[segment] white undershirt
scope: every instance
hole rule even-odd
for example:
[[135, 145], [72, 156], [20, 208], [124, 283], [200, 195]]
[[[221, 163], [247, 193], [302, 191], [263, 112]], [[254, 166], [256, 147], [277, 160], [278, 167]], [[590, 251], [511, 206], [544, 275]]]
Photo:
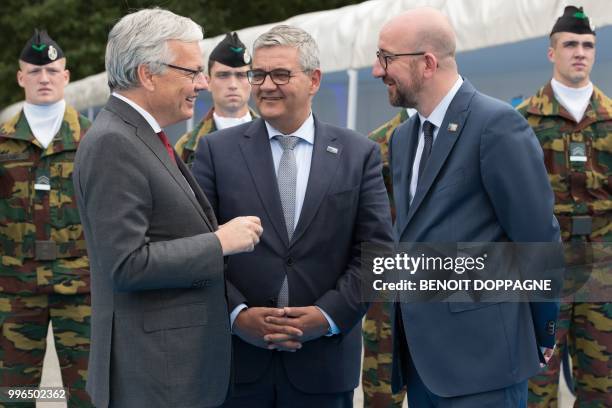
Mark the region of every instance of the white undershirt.
[[575, 88], [569, 87], [554, 79], [551, 80], [551, 85], [556, 99], [570, 114], [578, 124], [582, 119], [590, 101], [593, 91], [593, 85], [590, 81], [586, 86], [579, 88]]
[[213, 118], [215, 122], [216, 128], [219, 130], [239, 125], [248, 122], [252, 120], [252, 118], [249, 111], [247, 111], [246, 115], [238, 118], [230, 117], [224, 117], [220, 116], [215, 112], [213, 112]]
[[63, 119], [66, 105], [63, 99], [55, 103], [48, 105], [37, 105], [25, 102], [23, 106], [23, 110], [31, 130], [34, 136], [42, 146], [46, 149], [60, 129]]

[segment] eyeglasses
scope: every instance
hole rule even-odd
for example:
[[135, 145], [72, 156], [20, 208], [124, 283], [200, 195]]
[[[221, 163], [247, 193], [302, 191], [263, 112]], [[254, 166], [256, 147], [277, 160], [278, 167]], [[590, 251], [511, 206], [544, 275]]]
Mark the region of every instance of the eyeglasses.
[[[283, 69], [275, 69], [271, 71], [266, 71], [258, 69], [247, 71], [247, 76], [250, 84], [255, 85], [260, 85], [264, 83], [267, 75], [269, 75], [273, 83], [277, 85], [283, 85], [289, 83], [290, 79], [296, 75], [292, 75], [292, 71], [287, 70]], [[306, 72], [304, 71], [293, 71], [296, 72]]]
[[235, 77], [238, 81], [242, 81], [247, 79], [247, 72], [245, 71], [237, 71], [235, 72], [227, 71], [214, 72], [213, 77], [220, 80], [226, 80]]
[[196, 70], [188, 68], [170, 64], [165, 63], [161, 63], [161, 64], [173, 69], [183, 71], [188, 73], [189, 74], [185, 76], [192, 78], [191, 79], [194, 83], [199, 76], [200, 78], [205, 76], [204, 70], [202, 69]]
[[376, 51], [376, 55], [380, 64], [383, 68], [385, 71], [387, 68], [389, 59], [393, 60], [394, 58], [402, 56], [420, 56], [425, 55], [425, 51], [410, 53], [400, 53], [396, 54], [384, 52], [380, 50]]

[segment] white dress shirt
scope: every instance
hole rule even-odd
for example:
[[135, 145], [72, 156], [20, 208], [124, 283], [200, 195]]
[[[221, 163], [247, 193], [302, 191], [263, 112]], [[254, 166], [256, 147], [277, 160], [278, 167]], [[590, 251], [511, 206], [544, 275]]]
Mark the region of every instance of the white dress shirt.
[[135, 109], [146, 121], [151, 127], [156, 134], [162, 131], [160, 126], [153, 116], [135, 102], [128, 98], [113, 91], [111, 95], [125, 102]]
[[410, 204], [415, 196], [418, 182], [418, 174], [420, 162], [424, 147], [424, 139], [423, 124], [426, 120], [436, 126], [433, 133], [432, 152], [437, 136], [438, 132], [441, 126], [449, 106], [464, 81], [459, 75], [456, 82], [427, 118], [418, 113], [420, 121], [420, 125], [418, 135], [419, 138], [411, 173], [410, 191]]

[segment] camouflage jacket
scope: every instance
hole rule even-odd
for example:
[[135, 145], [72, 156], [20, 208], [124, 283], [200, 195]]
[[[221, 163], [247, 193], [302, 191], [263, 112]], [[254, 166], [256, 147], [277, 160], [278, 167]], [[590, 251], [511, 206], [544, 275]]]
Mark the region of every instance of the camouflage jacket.
[[[612, 100], [595, 87], [583, 119], [578, 123], [555, 98], [551, 85], [549, 83], [516, 108], [526, 118], [533, 129], [543, 149], [545, 163], [555, 196], [555, 212], [561, 225], [563, 238], [567, 240], [570, 236], [572, 216], [588, 215], [593, 217], [590, 241], [612, 241]], [[587, 157], [582, 161], [570, 160], [570, 156], [577, 153]]]
[[69, 294], [89, 292], [89, 266], [83, 232], [76, 203], [72, 179], [73, 163], [78, 143], [92, 123], [72, 107], [66, 106], [63, 122], [59, 131], [47, 148], [43, 149], [32, 133], [25, 116], [22, 111], [0, 127], [0, 292], [28, 294], [37, 293], [56, 293]]
[[[182, 135], [176, 143], [174, 147], [177, 153], [190, 169], [193, 163], [195, 154], [200, 138], [205, 135], [213, 132], [217, 130], [213, 116], [214, 108], [213, 106], [207, 113], [202, 120], [193, 130]], [[250, 108], [248, 109], [253, 119], [259, 116]]]
[[393, 132], [398, 126], [409, 118], [409, 116], [406, 109], [402, 109], [399, 113], [390, 120], [377, 128], [368, 134], [369, 139], [379, 144], [381, 152], [383, 168], [383, 176], [389, 199], [391, 206], [392, 219], [395, 220], [395, 211], [393, 195], [391, 171], [389, 167], [389, 159], [388, 148], [389, 140]]

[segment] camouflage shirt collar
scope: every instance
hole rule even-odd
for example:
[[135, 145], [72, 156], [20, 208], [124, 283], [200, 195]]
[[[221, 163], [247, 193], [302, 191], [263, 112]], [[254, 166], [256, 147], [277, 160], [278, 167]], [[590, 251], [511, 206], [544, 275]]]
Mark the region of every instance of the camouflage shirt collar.
[[[556, 99], [550, 82], [549, 82], [537, 92], [535, 96], [530, 99], [527, 112], [534, 115], [543, 116], [564, 116], [571, 117]], [[584, 115], [586, 117], [592, 117], [595, 122], [612, 120], [612, 100], [605, 95], [598, 87], [593, 86], [593, 93], [589, 104]]]
[[[50, 155], [65, 150], [75, 150], [74, 146], [79, 142], [81, 135], [81, 130], [79, 120], [79, 113], [72, 107], [67, 104], [62, 123], [59, 131], [55, 136], [52, 141], [44, 151], [44, 155]], [[37, 146], [42, 150], [43, 148], [33, 134], [22, 109], [16, 115], [6, 122], [0, 128], [0, 137], [25, 141], [33, 144]]]

